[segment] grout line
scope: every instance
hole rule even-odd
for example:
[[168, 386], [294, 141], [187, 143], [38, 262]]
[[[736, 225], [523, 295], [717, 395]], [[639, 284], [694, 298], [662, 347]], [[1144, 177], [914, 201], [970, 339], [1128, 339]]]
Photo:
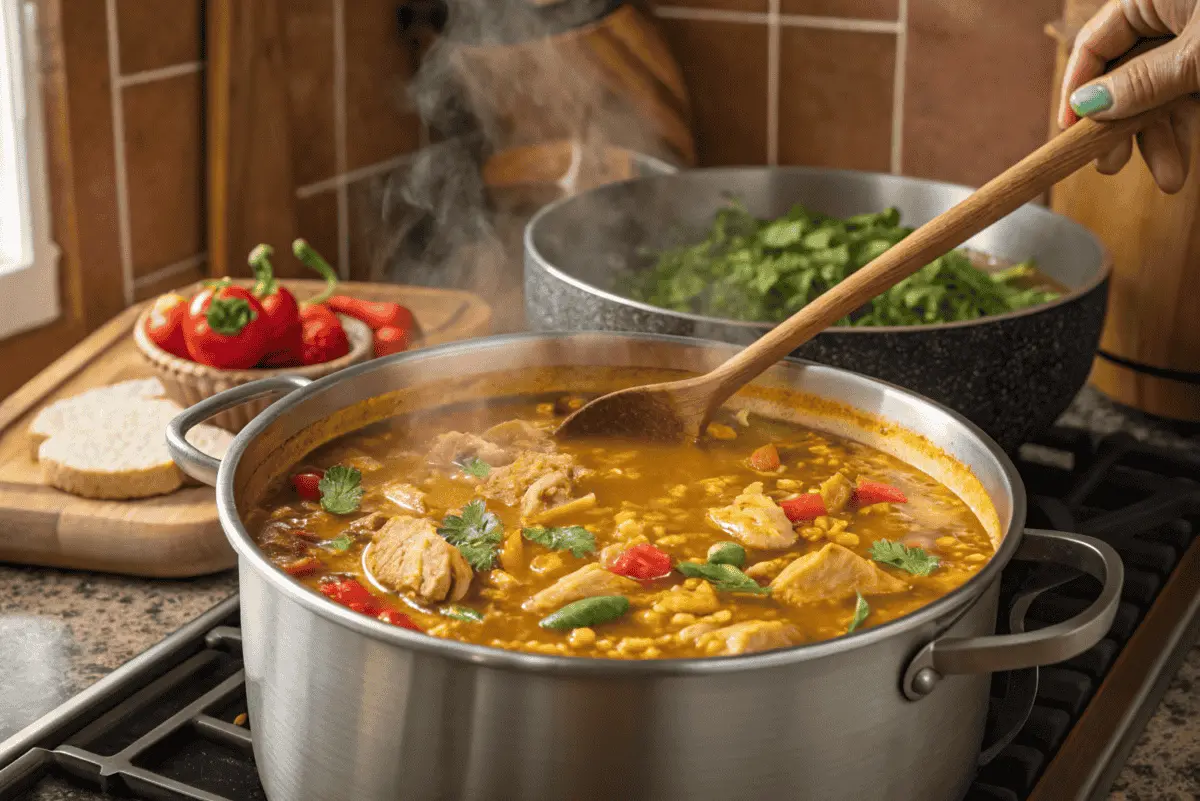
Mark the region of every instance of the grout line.
[[898, 0], [899, 29], [896, 42], [896, 60], [894, 73], [891, 144], [891, 173], [901, 174], [903, 167], [903, 143], [906, 79], [908, 24], [908, 0]]
[[[345, 0], [332, 0], [334, 138], [335, 142], [335, 170], [340, 175], [346, 175], [348, 162], [347, 131], [346, 70]], [[338, 270], [343, 281], [350, 278], [349, 252], [349, 214], [348, 183], [342, 182], [336, 188], [337, 202]]]
[[769, 15], [764, 13], [710, 9], [701, 9], [659, 6], [655, 8], [655, 13], [659, 18], [757, 24], [763, 24], [767, 23]]
[[769, 0], [768, 20], [767, 77], [767, 164], [772, 167], [778, 164], [779, 152], [780, 59], [781, 37], [780, 14], [780, 0]]
[[120, 75], [117, 82], [121, 88], [192, 74], [203, 70], [204, 64], [201, 60], [173, 65], [165, 67]]
[[410, 162], [414, 154], [410, 153], [350, 171], [297, 188], [296, 193], [298, 198], [305, 199], [327, 191], [339, 189], [353, 183], [402, 167]]
[[204, 263], [208, 258], [207, 253], [200, 253], [183, 260], [158, 269], [146, 275], [136, 278], [133, 283], [134, 289], [139, 289], [178, 274], [183, 273]]
[[114, 140], [114, 162], [119, 251], [122, 275], [124, 301], [126, 305], [131, 305], [135, 298], [129, 212], [127, 172], [125, 146], [125, 131], [120, 80], [119, 41], [116, 7], [116, 0], [106, 0], [106, 18], [111, 111]]
[[875, 33], [898, 34], [903, 30], [903, 22], [899, 20], [873, 20], [811, 15], [784, 14], [778, 13], [777, 7], [772, 4], [772, 10], [767, 13], [681, 7], [657, 7], [655, 13], [659, 18], [749, 24], [770, 24], [773, 16], [777, 16], [780, 27], [798, 27]]

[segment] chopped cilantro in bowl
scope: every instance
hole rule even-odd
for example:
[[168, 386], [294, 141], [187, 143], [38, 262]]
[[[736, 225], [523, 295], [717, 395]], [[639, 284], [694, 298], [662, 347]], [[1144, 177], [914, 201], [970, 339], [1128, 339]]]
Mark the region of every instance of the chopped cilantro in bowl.
[[[878, 256], [914, 230], [900, 225], [898, 209], [838, 219], [819, 214], [798, 205], [778, 220], [762, 220], [750, 214], [736, 199], [718, 211], [704, 241], [647, 254], [655, 262], [650, 268], [623, 279], [619, 288], [633, 299], [673, 311], [696, 313], [742, 321], [780, 322]], [[918, 325], [974, 320], [1046, 303], [1059, 297], [1028, 261], [992, 273], [978, 267], [967, 252], [958, 249], [940, 257], [836, 324], [860, 327]]]

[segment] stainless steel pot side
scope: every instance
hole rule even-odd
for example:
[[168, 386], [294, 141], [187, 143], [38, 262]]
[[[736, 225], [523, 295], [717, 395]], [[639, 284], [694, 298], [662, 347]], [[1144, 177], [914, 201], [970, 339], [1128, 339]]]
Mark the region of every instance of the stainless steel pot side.
[[[935, 181], [875, 173], [817, 168], [710, 168], [667, 174], [665, 165], [643, 165], [643, 177], [590, 190], [545, 206], [527, 225], [525, 236], [525, 295], [527, 324], [536, 331], [619, 331], [670, 334], [747, 344], [765, 333], [772, 325], [666, 310], [630, 299], [617, 288], [617, 277], [649, 264], [638, 251], [697, 241], [710, 226], [713, 214], [731, 195], [741, 198], [750, 212], [765, 218], [781, 215], [797, 203], [838, 217], [898, 207], [905, 225], [921, 225], [970, 195], [971, 188]], [[1011, 262], [1033, 258], [1041, 270], [1070, 290], [1063, 298], [1043, 306], [963, 323], [879, 328], [830, 328], [797, 350], [794, 356], [859, 372], [902, 386], [959, 411], [1010, 452], [1055, 422], [1085, 382], [1099, 341], [1108, 294], [1109, 258], [1099, 240], [1082, 226], [1039, 205], [1026, 205], [970, 240], [968, 246]]]
[[[282, 377], [231, 389], [180, 414], [167, 433], [173, 458], [191, 476], [214, 485], [222, 526], [238, 554], [246, 680], [256, 762], [271, 801], [366, 799], [716, 799], [784, 797], [825, 801], [950, 801], [959, 797], [973, 775], [984, 731], [990, 671], [1059, 662], [1094, 646], [1109, 628], [1121, 592], [1122, 564], [1108, 545], [1080, 535], [1024, 530], [1025, 494], [1014, 467], [998, 447], [963, 418], [907, 391], [839, 369], [790, 361], [773, 368], [760, 379], [848, 403], [924, 435], [973, 470], [997, 509], [1005, 536], [994, 559], [962, 588], [909, 616], [832, 641], [738, 657], [680, 660], [621, 661], [530, 655], [434, 638], [392, 627], [338, 606], [290, 578], [265, 559], [243, 526], [238, 493], [275, 446], [340, 411], [387, 392], [449, 375], [471, 376], [533, 366], [699, 367], [728, 357], [729, 346], [670, 337], [578, 334], [508, 336], [438, 347], [361, 364], [310, 384]], [[1000, 570], [1013, 558], [1054, 562], [1091, 573], [1104, 587], [1087, 611], [1067, 622], [1031, 633], [994, 636]], [[219, 411], [257, 396], [288, 391], [240, 433], [220, 464], [185, 443], [186, 430]]]

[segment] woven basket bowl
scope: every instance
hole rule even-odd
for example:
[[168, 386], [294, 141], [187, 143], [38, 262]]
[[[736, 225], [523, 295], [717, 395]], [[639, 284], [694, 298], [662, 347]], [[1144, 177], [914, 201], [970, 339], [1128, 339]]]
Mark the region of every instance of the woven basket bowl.
[[[185, 408], [227, 389], [263, 378], [285, 375], [299, 375], [315, 380], [352, 365], [365, 361], [373, 355], [372, 331], [364, 322], [338, 314], [349, 341], [349, 354], [333, 361], [309, 366], [266, 369], [226, 370], [200, 364], [174, 356], [160, 348], [145, 334], [145, 320], [149, 313], [149, 309], [139, 317], [134, 329], [135, 341], [143, 356], [155, 370], [169, 397]], [[258, 399], [220, 413], [208, 421], [235, 434], [278, 398], [267, 397]]]

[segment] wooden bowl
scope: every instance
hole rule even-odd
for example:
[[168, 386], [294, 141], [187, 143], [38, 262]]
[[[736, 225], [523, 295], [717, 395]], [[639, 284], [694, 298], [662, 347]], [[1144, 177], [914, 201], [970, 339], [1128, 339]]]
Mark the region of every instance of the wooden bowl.
[[[149, 308], [139, 316], [134, 328], [135, 341], [144, 358], [151, 364], [170, 398], [185, 408], [227, 389], [263, 378], [284, 375], [300, 375], [314, 380], [326, 376], [346, 367], [366, 361], [373, 356], [373, 337], [371, 329], [364, 322], [338, 314], [349, 341], [350, 350], [345, 356], [332, 361], [308, 366], [264, 369], [232, 370], [219, 369], [175, 356], [158, 347], [145, 333], [145, 321], [150, 312]], [[276, 399], [268, 396], [222, 412], [209, 421], [233, 433], [238, 432]]]

